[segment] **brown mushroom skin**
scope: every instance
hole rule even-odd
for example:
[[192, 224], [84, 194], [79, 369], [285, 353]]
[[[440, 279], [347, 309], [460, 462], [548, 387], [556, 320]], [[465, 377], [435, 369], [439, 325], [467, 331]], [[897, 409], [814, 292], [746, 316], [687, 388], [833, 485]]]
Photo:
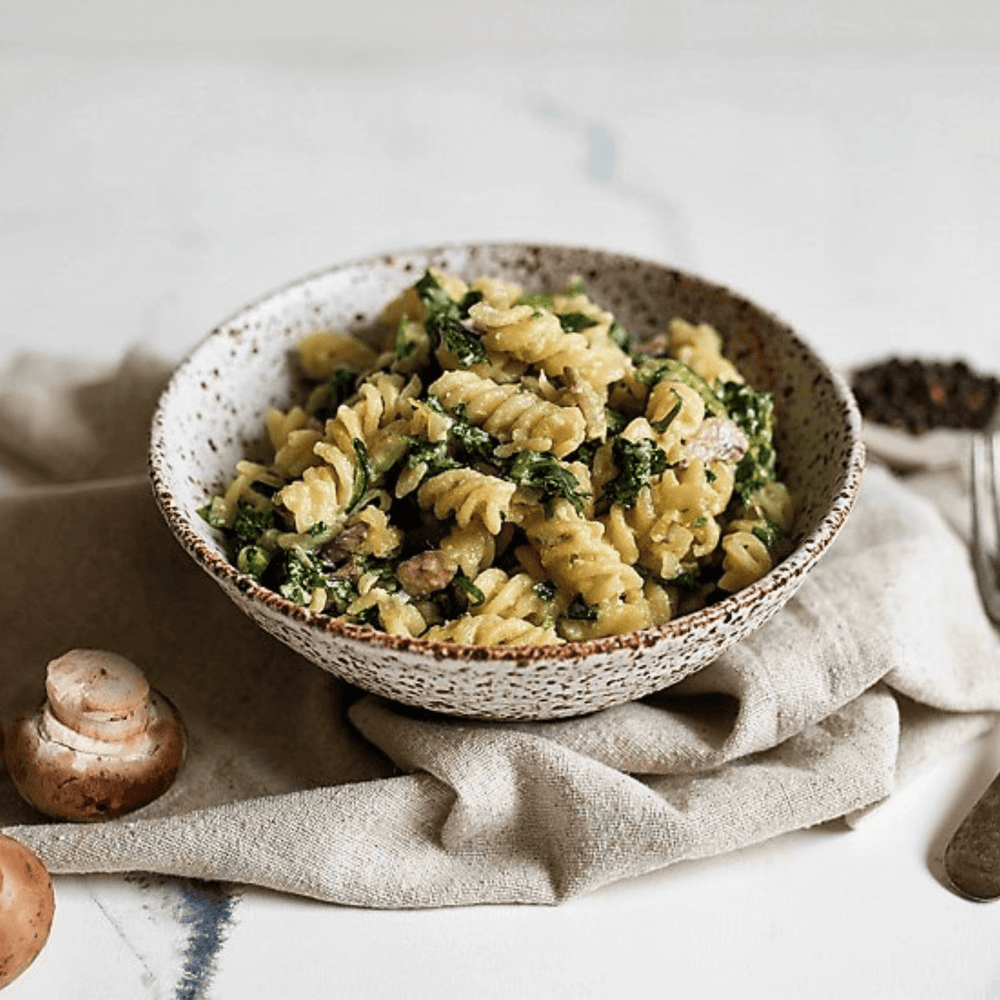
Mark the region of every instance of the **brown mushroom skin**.
[[14, 839], [0, 834], [0, 991], [28, 968], [42, 949], [48, 938], [54, 913], [54, 894], [51, 878], [42, 861], [27, 847]]
[[171, 714], [154, 720], [147, 729], [150, 745], [133, 754], [119, 755], [67, 746], [49, 739], [43, 725], [44, 711], [19, 716], [12, 725], [5, 752], [9, 774], [22, 797], [36, 809], [55, 819], [79, 822], [93, 822], [114, 818], [135, 810], [159, 797], [173, 784], [184, 755], [184, 732], [175, 708], [161, 696], [153, 696], [152, 701]]
[[116, 655], [89, 650], [71, 651], [48, 665], [48, 698], [37, 710], [19, 715], [6, 732], [5, 758], [9, 774], [23, 799], [51, 818], [76, 822], [94, 822], [118, 817], [153, 801], [173, 784], [184, 757], [186, 740], [184, 726], [176, 709], [163, 695], [150, 689], [136, 666]]

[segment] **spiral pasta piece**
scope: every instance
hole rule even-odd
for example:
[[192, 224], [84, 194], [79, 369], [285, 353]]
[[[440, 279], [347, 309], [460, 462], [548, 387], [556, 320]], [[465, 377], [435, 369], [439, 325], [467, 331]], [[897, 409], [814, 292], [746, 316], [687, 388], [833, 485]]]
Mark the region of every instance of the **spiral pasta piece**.
[[551, 377], [560, 377], [566, 368], [572, 368], [593, 385], [605, 390], [610, 383], [623, 376], [627, 366], [627, 358], [617, 349], [595, 350], [580, 333], [564, 331], [557, 316], [550, 312], [539, 312], [529, 305], [517, 305], [507, 309], [499, 309], [481, 302], [471, 307], [469, 315], [483, 330], [483, 342], [488, 350], [502, 352], [538, 366]]
[[376, 363], [378, 355], [372, 348], [354, 336], [332, 331], [320, 331], [306, 336], [299, 344], [298, 356], [305, 373], [310, 377], [318, 380], [327, 378], [339, 367], [347, 367], [357, 371], [367, 370]]
[[538, 581], [524, 571], [510, 576], [501, 568], [491, 567], [478, 574], [473, 582], [484, 596], [484, 603], [470, 607], [469, 613], [473, 615], [491, 614], [506, 618], [518, 618], [540, 625], [548, 619], [552, 620], [565, 609], [569, 602], [565, 598], [565, 594], [555, 590], [551, 597], [546, 597], [539, 587]]
[[537, 550], [540, 562], [550, 577], [560, 586], [575, 594], [580, 594], [584, 601], [593, 605], [641, 591], [642, 579], [632, 567], [624, 563], [618, 551], [603, 538], [604, 530], [600, 523], [582, 518], [567, 501], [561, 500], [554, 504], [551, 518], [538, 508], [526, 516], [522, 524], [529, 540]]
[[719, 581], [720, 588], [731, 592], [744, 588], [759, 579], [771, 570], [773, 563], [766, 544], [750, 530], [736, 530], [727, 533], [721, 540], [723, 552], [723, 575]]
[[685, 459], [685, 443], [694, 437], [705, 419], [705, 403], [697, 391], [680, 380], [664, 379], [651, 388], [646, 402], [645, 417], [655, 434], [656, 443], [665, 453], [668, 463], [675, 464]]
[[550, 452], [558, 457], [563, 457], [576, 449], [583, 442], [586, 432], [586, 422], [579, 408], [562, 406], [548, 402], [515, 384], [499, 384], [489, 379], [482, 378], [473, 372], [457, 370], [445, 373], [429, 387], [429, 392], [438, 399], [449, 412], [461, 406], [469, 420], [506, 443], [498, 452], [501, 457], [523, 450]]
[[454, 525], [451, 530], [440, 542], [440, 548], [462, 571], [467, 578], [473, 579], [493, 563], [497, 550], [497, 539], [480, 520], [471, 520], [466, 526]]
[[668, 352], [670, 356], [686, 364], [711, 385], [717, 381], [744, 382], [743, 377], [735, 365], [722, 354], [722, 340], [717, 330], [708, 323], [692, 324], [680, 318], [674, 318], [668, 326], [669, 346]]
[[719, 583], [720, 588], [731, 592], [744, 588], [762, 577], [774, 567], [774, 557], [766, 539], [773, 537], [776, 544], [782, 535], [790, 531], [794, 521], [794, 504], [786, 486], [779, 482], [771, 482], [756, 492], [747, 508], [737, 517], [730, 521], [721, 540], [723, 573]]
[[347, 609], [349, 614], [360, 614], [375, 606], [377, 611], [381, 627], [387, 634], [409, 637], [418, 637], [426, 631], [427, 624], [419, 610], [402, 595], [397, 592], [390, 593], [383, 588], [373, 587], [354, 601]]
[[650, 606], [642, 592], [628, 594], [624, 599], [614, 598], [602, 602], [596, 606], [594, 619], [583, 619], [563, 618], [559, 624], [559, 630], [563, 637], [571, 641], [584, 641], [638, 630], [649, 627], [653, 622]]
[[362, 441], [375, 468], [380, 471], [391, 466], [404, 450], [412, 416], [412, 400], [420, 390], [420, 380], [414, 376], [408, 383], [400, 375], [386, 375], [380, 373], [361, 386], [356, 402], [340, 405], [335, 416], [326, 421], [323, 440], [314, 445], [315, 454], [332, 465], [335, 461], [334, 455], [353, 453], [355, 440]]
[[466, 645], [512, 646], [519, 645], [555, 645], [564, 641], [550, 628], [544, 628], [520, 619], [503, 617], [493, 614], [465, 615], [445, 624], [432, 627], [423, 636], [427, 639]]
[[321, 521], [336, 531], [342, 525], [354, 492], [356, 471], [354, 458], [337, 449], [328, 452], [323, 465], [307, 467], [300, 478], [283, 487], [277, 495], [277, 499], [294, 515], [295, 530], [300, 533], [305, 532]]
[[438, 520], [453, 516], [460, 527], [466, 527], [475, 519], [481, 522], [492, 535], [499, 535], [516, 489], [516, 484], [470, 469], [457, 469], [443, 472], [429, 478], [421, 486], [417, 492], [419, 504], [425, 509], [432, 509]]

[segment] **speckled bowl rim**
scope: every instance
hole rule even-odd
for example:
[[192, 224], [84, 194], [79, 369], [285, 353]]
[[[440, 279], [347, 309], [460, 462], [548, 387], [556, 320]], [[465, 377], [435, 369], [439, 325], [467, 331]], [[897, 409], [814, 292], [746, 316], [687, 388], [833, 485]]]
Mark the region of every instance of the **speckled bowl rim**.
[[[775, 314], [727, 286], [649, 258], [601, 248], [557, 243], [489, 240], [456, 242], [394, 250], [352, 258], [275, 287], [232, 313], [200, 340], [180, 361], [159, 398], [152, 422], [148, 466], [154, 497], [170, 529], [194, 560], [217, 580], [318, 633], [369, 643], [395, 651], [413, 651], [439, 660], [468, 661], [564, 661], [627, 649], [636, 650], [658, 646], [664, 639], [682, 639], [717, 622], [726, 620], [742, 602], [754, 603], [770, 592], [797, 584], [829, 547], [850, 513], [860, 487], [866, 457], [860, 412], [845, 378], [822, 359], [798, 334]], [[786, 557], [755, 583], [702, 609], [643, 630], [584, 641], [570, 641], [555, 645], [477, 646], [398, 636], [312, 612], [256, 582], [212, 549], [189, 526], [190, 516], [172, 500], [162, 438], [163, 411], [170, 406], [202, 348], [268, 301], [331, 274], [385, 262], [391, 258], [426, 257], [474, 249], [593, 254], [646, 268], [652, 267], [713, 290], [754, 311], [779, 328], [811, 359], [829, 380], [846, 419], [849, 447], [841, 484], [826, 514]]]

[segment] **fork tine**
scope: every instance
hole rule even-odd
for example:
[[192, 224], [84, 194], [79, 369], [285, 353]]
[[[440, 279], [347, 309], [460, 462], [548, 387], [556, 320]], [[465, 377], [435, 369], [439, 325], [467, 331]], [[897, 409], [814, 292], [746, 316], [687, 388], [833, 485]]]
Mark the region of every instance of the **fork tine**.
[[971, 452], [972, 551], [981, 595], [988, 614], [994, 622], [1000, 623], [1000, 590], [987, 526], [988, 517], [993, 516], [992, 546], [1000, 547], [1000, 460], [1000, 434], [995, 432], [988, 434], [976, 434], [973, 438]]

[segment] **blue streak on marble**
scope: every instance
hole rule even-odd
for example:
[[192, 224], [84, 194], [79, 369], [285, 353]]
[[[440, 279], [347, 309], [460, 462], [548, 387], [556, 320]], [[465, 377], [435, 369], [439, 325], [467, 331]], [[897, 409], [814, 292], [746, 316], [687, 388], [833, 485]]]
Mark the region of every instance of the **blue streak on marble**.
[[534, 105], [534, 112], [541, 119], [575, 131], [585, 142], [587, 176], [603, 185], [623, 202], [645, 208], [651, 223], [662, 238], [664, 259], [677, 267], [695, 268], [697, 260], [692, 224], [678, 202], [664, 195], [655, 184], [647, 186], [630, 181], [623, 172], [615, 134], [609, 127], [583, 113], [579, 113], [552, 100], [542, 99]]
[[179, 883], [180, 900], [176, 911], [180, 924], [189, 926], [189, 936], [184, 952], [185, 963], [181, 980], [177, 985], [176, 1000], [202, 1000], [215, 970], [216, 958], [225, 940], [225, 930], [231, 922], [236, 898], [232, 888], [221, 883], [191, 880]]

